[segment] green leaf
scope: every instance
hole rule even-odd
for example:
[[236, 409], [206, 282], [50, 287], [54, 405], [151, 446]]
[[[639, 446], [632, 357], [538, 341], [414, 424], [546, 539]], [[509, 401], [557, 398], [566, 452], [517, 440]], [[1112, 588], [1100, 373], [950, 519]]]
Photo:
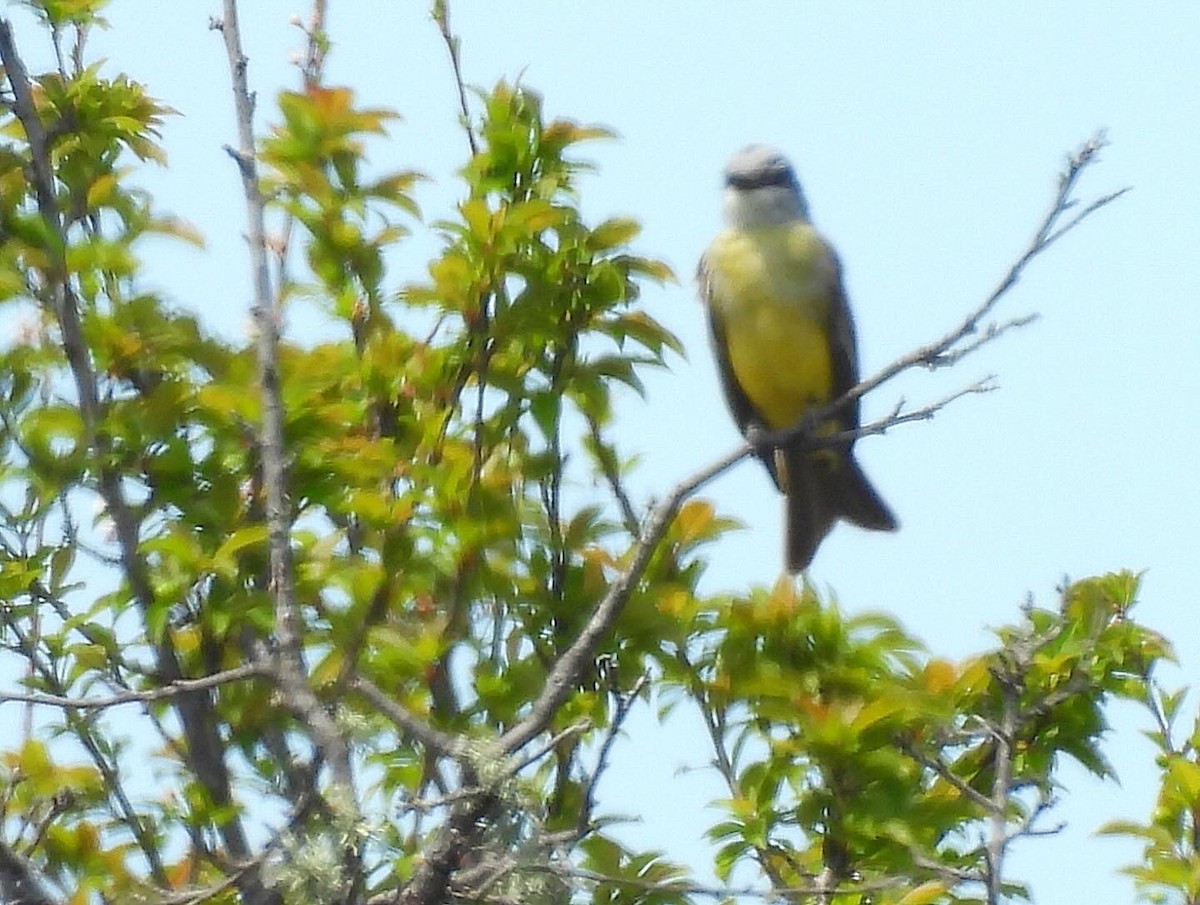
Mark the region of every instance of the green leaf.
[[264, 524], [244, 526], [232, 532], [221, 544], [212, 556], [212, 568], [218, 573], [232, 580], [236, 577], [238, 569], [238, 555], [250, 547], [265, 546], [269, 533], [268, 527]]
[[626, 245], [640, 233], [641, 227], [637, 221], [626, 218], [612, 218], [601, 223], [589, 232], [587, 242], [588, 246], [595, 251], [603, 251]]
[[907, 893], [897, 901], [896, 905], [929, 905], [942, 899], [949, 891], [951, 887], [942, 881], [927, 881]]

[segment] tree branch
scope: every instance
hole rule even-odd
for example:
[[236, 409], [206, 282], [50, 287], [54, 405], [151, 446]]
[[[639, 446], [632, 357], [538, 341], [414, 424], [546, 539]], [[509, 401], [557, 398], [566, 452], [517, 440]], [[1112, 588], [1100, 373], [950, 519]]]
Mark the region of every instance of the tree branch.
[[[721, 775], [732, 799], [742, 798], [743, 794], [735, 766], [726, 747], [725, 739], [726, 725], [724, 714], [715, 710], [702, 684], [697, 681], [692, 690], [692, 698], [699, 708], [712, 745], [715, 760], [713, 764]], [[769, 850], [764, 846], [758, 845], [753, 848], [755, 858], [775, 890], [783, 889], [786, 885], [783, 877], [769, 857]], [[684, 650], [679, 650], [676, 655], [687, 675], [696, 676], [695, 668]]]
[[988, 826], [988, 835], [985, 846], [988, 905], [1000, 905], [1003, 899], [1003, 862], [1010, 838], [1007, 832], [1007, 806], [1012, 787], [1013, 749], [1018, 716], [1019, 692], [1015, 685], [1000, 678], [1002, 685], [1001, 722], [995, 735], [994, 775], [992, 791], [992, 806]]
[[314, 0], [309, 22], [302, 26], [307, 38], [304, 62], [302, 66], [302, 77], [305, 88], [312, 88], [321, 84], [325, 58], [328, 46], [326, 32], [327, 0]]
[[543, 690], [525, 717], [503, 734], [496, 742], [497, 749], [506, 755], [514, 752], [546, 729], [575, 686], [595, 654], [602, 639], [612, 628], [644, 572], [682, 502], [708, 481], [751, 452], [747, 446], [695, 474], [677, 486], [661, 501], [652, 508], [642, 530], [639, 541], [633, 546], [629, 565], [613, 581], [578, 636], [555, 662], [546, 678]]
[[296, 600], [291, 545], [291, 511], [287, 500], [283, 401], [279, 369], [279, 313], [273, 301], [265, 236], [265, 202], [258, 183], [253, 130], [254, 97], [247, 84], [248, 60], [242, 49], [236, 0], [224, 0], [224, 16], [219, 28], [223, 36], [231, 74], [238, 133], [238, 149], [227, 149], [238, 163], [248, 212], [248, 235], [254, 283], [253, 311], [258, 331], [257, 356], [263, 409], [260, 442], [270, 561], [270, 588], [275, 606], [275, 627], [278, 643], [275, 672], [281, 695], [288, 708], [308, 727], [314, 741], [331, 768], [336, 782], [353, 792], [353, 778], [349, 748], [337, 726], [309, 685], [302, 647], [302, 622]]
[[351, 686], [363, 696], [406, 735], [420, 743], [429, 750], [439, 755], [457, 759], [462, 757], [466, 749], [466, 740], [462, 738], [438, 730], [403, 707], [367, 678], [357, 675], [351, 682]]
[[55, 178], [46, 133], [38, 113], [27, 71], [16, 47], [10, 22], [6, 19], [0, 19], [0, 57], [14, 98], [13, 111], [24, 129], [31, 153], [30, 163], [33, 173], [33, 185], [40, 213], [55, 232], [59, 232], [61, 228], [55, 188]]
[[58, 901], [50, 896], [45, 890], [43, 883], [27, 860], [0, 840], [0, 898], [11, 905], [59, 905]]
[[390, 899], [403, 905], [437, 905], [446, 902], [452, 876], [459, 867], [464, 854], [472, 848], [482, 828], [488, 821], [498, 801], [494, 793], [483, 791], [466, 796], [453, 807], [446, 821], [424, 853], [411, 879], [399, 894]]
[[649, 675], [644, 673], [639, 676], [632, 689], [627, 693], [622, 693], [614, 688], [613, 693], [616, 703], [616, 709], [597, 754], [596, 766], [585, 779], [582, 797], [583, 801], [576, 827], [576, 839], [582, 839], [591, 829], [592, 816], [595, 806], [595, 792], [601, 777], [607, 768], [611, 751], [622, 728], [640, 694], [649, 682]]
[[[846, 405], [907, 371], [917, 367], [936, 368], [950, 366], [1014, 328], [1024, 326], [1037, 318], [1036, 314], [1022, 316], [1000, 324], [988, 324], [979, 335], [984, 320], [1020, 279], [1031, 262], [1045, 252], [1052, 244], [1077, 227], [1087, 218], [1129, 191], [1128, 187], [1106, 194], [1091, 202], [1066, 224], [1058, 225], [1063, 216], [1078, 203], [1072, 195], [1083, 172], [1098, 161], [1098, 154], [1107, 145], [1103, 132], [1098, 132], [1090, 138], [1073, 154], [1068, 157], [1066, 168], [1060, 173], [1055, 195], [1029, 243], [988, 296], [955, 327], [943, 336], [898, 358], [827, 405], [807, 413], [797, 425], [780, 431], [764, 432], [755, 440], [759, 446], [776, 447], [804, 436], [814, 448], [834, 444], [859, 435], [855, 432], [845, 432], [836, 438], [813, 438], [814, 426], [822, 423]], [[975, 341], [962, 345], [966, 339], [975, 336]]]
[[180, 679], [163, 686], [139, 691], [132, 690], [105, 696], [80, 698], [39, 692], [15, 693], [0, 691], [0, 704], [13, 702], [34, 705], [50, 706], [68, 710], [83, 710], [96, 711], [133, 703], [143, 704], [207, 690], [244, 679], [272, 675], [266, 666], [258, 664], [249, 664], [195, 679]]
[[[524, 870], [549, 872], [565, 880], [577, 880], [621, 886], [633, 890], [727, 900], [744, 897], [781, 902], [802, 902], [830, 891], [822, 884], [764, 889], [753, 887], [714, 886], [683, 881], [659, 881], [626, 876], [612, 876], [567, 864], [557, 864], [549, 866], [535, 865], [523, 866]], [[871, 893], [877, 893], [903, 886], [909, 882], [905, 879], [896, 877], [870, 882], [840, 884], [837, 890], [838, 895], [870, 897]]]
[[[121, 474], [112, 467], [111, 442], [103, 428], [99, 386], [81, 323], [78, 300], [69, 278], [62, 251], [68, 244], [58, 207], [52, 154], [36, 106], [27, 72], [14, 44], [10, 22], [0, 18], [0, 58], [14, 98], [14, 112], [22, 124], [29, 144], [34, 187], [40, 213], [56, 240], [57, 249], [50, 248], [46, 292], [61, 331], [62, 343], [76, 388], [85, 437], [99, 464], [98, 475], [99, 491], [115, 527], [123, 572], [143, 615], [155, 604], [155, 595], [139, 550], [141, 520], [125, 501]], [[224, 749], [215, 724], [210, 701], [205, 694], [177, 696], [175, 706], [187, 740], [187, 762], [216, 805], [232, 804], [229, 776], [224, 761]], [[170, 638], [165, 636], [154, 644], [157, 668], [167, 682], [179, 681], [184, 675]], [[241, 819], [235, 816], [221, 823], [219, 830], [233, 858], [244, 859], [250, 854]], [[247, 878], [241, 890], [250, 904], [268, 902], [256, 877]]]
[[640, 525], [636, 510], [623, 483], [615, 451], [606, 445], [602, 436], [600, 425], [594, 417], [587, 415], [589, 436], [593, 449], [593, 455], [602, 472], [621, 513], [623, 526], [633, 539], [637, 539], [640, 529]]
[[[958, 792], [981, 808], [985, 814], [995, 814], [996, 804], [992, 799], [976, 790], [954, 773], [950, 767], [939, 757], [928, 756], [906, 740], [897, 740], [898, 747], [924, 767], [932, 771], [955, 788]], [[1000, 813], [1004, 814], [1003, 807]]]
[[434, 0], [431, 15], [439, 30], [448, 52], [452, 68], [463, 125], [472, 156], [476, 156], [478, 152], [477, 140], [471, 125], [470, 114], [461, 67], [459, 39], [451, 32], [450, 21], [449, 0]]

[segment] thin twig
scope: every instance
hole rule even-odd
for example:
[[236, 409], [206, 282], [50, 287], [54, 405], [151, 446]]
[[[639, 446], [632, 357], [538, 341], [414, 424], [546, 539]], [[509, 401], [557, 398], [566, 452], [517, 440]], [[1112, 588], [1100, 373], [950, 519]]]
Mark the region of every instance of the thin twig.
[[[994, 375], [988, 375], [933, 402], [916, 409], [903, 411], [903, 399], [888, 416], [866, 424], [854, 429], [807, 439], [804, 445], [815, 449], [832, 446], [854, 439], [866, 436], [881, 435], [893, 428], [903, 424], [931, 419], [944, 408], [958, 399], [968, 395], [988, 393], [997, 389]], [[764, 441], [760, 437], [758, 442]]]
[[929, 871], [951, 881], [959, 883], [978, 883], [982, 884], [986, 882], [985, 876], [979, 871], [950, 865], [929, 857], [919, 852], [912, 852], [913, 863], [918, 867]]
[[781, 446], [807, 433], [848, 404], [915, 367], [937, 368], [951, 365], [1012, 329], [1030, 323], [1036, 316], [1028, 314], [1003, 324], [986, 327], [983, 335], [965, 347], [959, 346], [965, 339], [978, 333], [984, 320], [1019, 280], [1031, 262], [1046, 251], [1053, 243], [1080, 225], [1085, 219], [1124, 195], [1128, 188], [1109, 193], [1093, 201], [1064, 225], [1058, 226], [1060, 218], [1077, 203], [1071, 197], [1083, 171], [1098, 160], [1099, 153], [1107, 143], [1102, 132], [1093, 136], [1068, 158], [1066, 169], [1060, 174], [1056, 193], [1049, 208], [1028, 244], [988, 296], [955, 327], [939, 339], [918, 348], [898, 358], [827, 405], [810, 411], [798, 424], [785, 430], [762, 433], [756, 441], [759, 445]]
[[623, 525], [631, 537], [636, 540], [640, 531], [639, 520], [634, 506], [622, 481], [615, 452], [604, 443], [599, 424], [594, 417], [589, 416], [587, 420], [590, 439], [594, 450], [593, 454], [602, 472], [621, 513]]
[[279, 319], [273, 300], [265, 236], [265, 200], [259, 188], [253, 128], [255, 98], [249, 88], [247, 76], [248, 60], [242, 49], [237, 0], [224, 0], [224, 16], [220, 26], [227, 53], [233, 89], [238, 135], [238, 149], [226, 149], [238, 164], [247, 206], [247, 226], [254, 285], [254, 312], [257, 328], [257, 359], [263, 404], [260, 449], [270, 561], [270, 587], [275, 607], [275, 628], [278, 644], [276, 676], [281, 695], [289, 709], [304, 721], [339, 785], [350, 791], [354, 788], [349, 748], [338, 727], [308, 684], [302, 641], [302, 623], [296, 599], [291, 541], [291, 513], [286, 490], [287, 476], [282, 393], [279, 365]]
[[[1147, 681], [1146, 690], [1147, 705], [1150, 710], [1159, 731], [1162, 736], [1162, 749], [1165, 753], [1173, 755], [1181, 753], [1175, 744], [1173, 738], [1173, 722], [1166, 714], [1162, 700], [1162, 692], [1157, 683]], [[1183, 753], [1186, 753], [1187, 742]]]
[[321, 84], [328, 41], [326, 33], [327, 0], [313, 0], [312, 12], [308, 23], [303, 26], [307, 38], [305, 58], [302, 68], [302, 77], [305, 88], [313, 88]]
[[542, 745], [533, 751], [514, 761], [501, 775], [507, 777], [513, 776], [552, 752], [562, 742], [570, 738], [581, 735], [593, 727], [592, 721], [584, 719], [571, 724], [553, 735]]
[[952, 786], [961, 794], [981, 808], [987, 814], [995, 813], [996, 805], [993, 800], [972, 787], [956, 774], [952, 770], [940, 757], [932, 757], [921, 751], [912, 744], [904, 740], [898, 740], [898, 747], [924, 767], [933, 771]]
[[[819, 895], [828, 891], [822, 884], [764, 889], [751, 886], [740, 887], [699, 884], [682, 880], [660, 881], [628, 876], [613, 876], [564, 863], [550, 865], [538, 864], [522, 865], [521, 869], [531, 872], [548, 872], [564, 879], [616, 885], [636, 890], [713, 898], [722, 900], [740, 897], [751, 897], [767, 901], [792, 902]], [[868, 895], [905, 885], [909, 882], [906, 878], [895, 877], [871, 882], [839, 884], [838, 895]]]
[[455, 82], [463, 125], [472, 156], [479, 154], [477, 141], [471, 123], [465, 83], [462, 75], [459, 40], [453, 33], [450, 26], [449, 0], [434, 0], [431, 15], [438, 28], [449, 54]]
[[[743, 795], [735, 766], [726, 748], [726, 725], [724, 715], [713, 708], [701, 684], [697, 679], [692, 691], [692, 699], [698, 706], [709, 735], [715, 759], [713, 764], [723, 778], [732, 800], [742, 799]], [[754, 846], [753, 851], [755, 858], [775, 889], [782, 889], [785, 885], [784, 878], [768, 856], [768, 850], [762, 846]], [[681, 650], [675, 655], [687, 675], [696, 676], [695, 669], [685, 651]]]
[[420, 798], [403, 796], [398, 809], [402, 812], [412, 812], [423, 814], [451, 806], [459, 802], [481, 795], [483, 791], [479, 786], [463, 786], [458, 789], [446, 792], [434, 798]]
[[[314, 0], [308, 23], [298, 24], [306, 37], [304, 60], [301, 66], [301, 80], [306, 91], [311, 91], [320, 86], [323, 76], [324, 65], [328, 44], [326, 29], [327, 5], [325, 0]], [[296, 217], [294, 212], [289, 210], [277, 235], [267, 245], [274, 254], [276, 266], [274, 309], [281, 310], [290, 285], [288, 273], [288, 259], [292, 241]]]
[[0, 691], [0, 704], [13, 702], [54, 707], [69, 710], [81, 710], [96, 711], [133, 703], [144, 704], [202, 691], [250, 678], [270, 675], [269, 668], [258, 664], [249, 664], [195, 679], [180, 679], [162, 686], [138, 691], [132, 690], [100, 697], [73, 697], [39, 692], [15, 693]]
[[957, 349], [948, 350], [939, 357], [935, 367], [946, 367], [954, 365], [960, 360], [973, 353], [983, 346], [992, 342], [1008, 331], [1026, 326], [1036, 321], [1040, 316], [1036, 313], [1031, 313], [1010, 320], [1001, 324], [993, 323], [984, 328], [978, 339]]
[[576, 827], [577, 839], [580, 839], [590, 831], [595, 804], [595, 793], [599, 782], [607, 768], [612, 750], [624, 724], [644, 688], [648, 685], [650, 678], [648, 674], [642, 673], [627, 694], [614, 690], [613, 694], [616, 701], [616, 709], [599, 750], [595, 767], [585, 779], [582, 797], [583, 801]]
[[351, 682], [351, 686], [362, 695], [406, 735], [417, 741], [430, 750], [440, 755], [453, 758], [461, 757], [466, 749], [466, 740], [449, 734], [435, 728], [403, 707], [367, 678], [357, 675]]
[[698, 472], [677, 486], [661, 501], [652, 508], [644, 524], [640, 539], [634, 546], [628, 566], [616, 576], [577, 637], [555, 662], [546, 678], [543, 690], [523, 719], [500, 736], [496, 743], [498, 751], [511, 754], [544, 731], [572, 691], [603, 639], [611, 629], [637, 585], [681, 504], [699, 488], [738, 460], [750, 454], [748, 447]]

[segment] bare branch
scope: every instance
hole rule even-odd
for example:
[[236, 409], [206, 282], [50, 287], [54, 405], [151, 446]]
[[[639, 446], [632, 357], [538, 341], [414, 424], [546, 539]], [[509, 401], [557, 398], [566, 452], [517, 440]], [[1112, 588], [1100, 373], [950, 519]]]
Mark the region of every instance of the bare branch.
[[601, 744], [597, 757], [596, 766], [586, 778], [582, 794], [583, 801], [576, 827], [577, 838], [582, 838], [591, 828], [591, 822], [595, 804], [595, 792], [600, 779], [607, 768], [611, 751], [632, 708], [650, 679], [647, 673], [639, 676], [632, 689], [627, 693], [614, 692], [616, 703], [616, 710]]
[[[1066, 169], [1060, 174], [1056, 195], [1029, 243], [992, 291], [977, 308], [968, 314], [958, 326], [939, 340], [902, 357], [869, 380], [850, 390], [844, 399], [857, 398], [901, 372], [916, 365], [936, 367], [951, 363], [961, 357], [946, 359], [944, 355], [967, 337], [976, 334], [983, 320], [1020, 279], [1028, 265], [1055, 241], [1077, 226], [1086, 218], [1122, 195], [1128, 188], [1109, 194], [1093, 202], [1062, 228], [1054, 230], [1060, 219], [1076, 203], [1071, 196], [1083, 171], [1097, 161], [1099, 152], [1105, 145], [1103, 133], [1092, 136], [1068, 161]], [[1012, 324], [1020, 326], [1021, 318]], [[993, 331], [996, 337], [1004, 331]]]
[[[809, 445], [813, 448], [821, 448], [835, 445], [864, 436], [881, 435], [896, 426], [917, 421], [930, 420], [944, 408], [956, 400], [964, 396], [991, 392], [997, 389], [994, 376], [990, 375], [961, 388], [940, 399], [919, 408], [907, 411], [903, 410], [904, 401], [902, 399], [888, 416], [866, 424], [852, 430], [809, 438], [805, 445]], [[755, 442], [762, 443], [767, 442], [765, 434], [755, 438]]]
[[433, 727], [409, 711], [391, 698], [381, 689], [365, 677], [357, 676], [352, 679], [351, 685], [406, 735], [417, 741], [431, 751], [440, 755], [457, 759], [463, 755], [466, 747], [466, 740], [443, 732]]
[[639, 520], [635, 509], [621, 478], [618, 462], [613, 451], [604, 444], [599, 423], [590, 415], [587, 419], [590, 439], [593, 449], [593, 454], [605, 478], [621, 512], [623, 525], [632, 538], [637, 539], [640, 529]]
[[25, 858], [0, 840], [0, 899], [13, 905], [58, 905], [57, 901], [46, 892], [41, 879]]
[[[1075, 227], [1087, 217], [1096, 211], [1121, 197], [1133, 189], [1129, 185], [1120, 189], [1102, 196], [1088, 204], [1082, 211], [1061, 227], [1046, 237], [1042, 246], [1043, 250]], [[1104, 145], [1103, 140], [1096, 150]], [[1086, 165], [1090, 160], [1080, 166]], [[1096, 137], [1091, 140], [1096, 142]], [[1064, 209], [1072, 205], [1067, 205]]]
[[897, 740], [898, 747], [927, 769], [931, 770], [955, 788], [958, 792], [981, 808], [987, 814], [995, 813], [996, 806], [995, 802], [972, 787], [964, 781], [939, 757], [931, 757], [920, 750], [906, 740]]
[[1016, 830], [1010, 834], [1010, 840], [1026, 837], [1031, 838], [1047, 837], [1061, 834], [1065, 829], [1067, 825], [1065, 821], [1060, 821], [1051, 826], [1045, 827], [1039, 827], [1033, 826], [1044, 812], [1054, 807], [1055, 801], [1046, 799], [1039, 802]]
[[[953, 329], [940, 338], [903, 355], [868, 378], [861, 381], [829, 405], [808, 412], [798, 424], [785, 430], [762, 434], [756, 442], [764, 445], [779, 446], [813, 431], [813, 426], [822, 423], [844, 406], [915, 367], [936, 368], [949, 366], [1013, 329], [1031, 323], [1037, 315], [1019, 317], [1002, 324], [991, 324], [982, 328], [983, 322], [1003, 298], [1016, 284], [1032, 261], [1090, 216], [1125, 194], [1128, 188], [1109, 193], [1089, 203], [1072, 219], [1059, 227], [1062, 217], [1077, 204], [1072, 195], [1084, 170], [1098, 160], [1099, 153], [1106, 144], [1103, 133], [1096, 133], [1068, 158], [1067, 165], [1059, 177], [1056, 193], [1049, 208], [1028, 244], [988, 296]], [[964, 346], [967, 337], [978, 337]], [[826, 443], [813, 438], [814, 446]]]
[[610, 584], [607, 591], [574, 641], [555, 662], [546, 678], [544, 689], [525, 717], [500, 736], [496, 743], [497, 749], [505, 754], [513, 753], [546, 729], [577, 683], [598, 649], [602, 638], [610, 631], [643, 574], [680, 505], [702, 485], [751, 452], [747, 446], [694, 475], [672, 489], [669, 495], [652, 508], [643, 526], [639, 541], [634, 545], [628, 566]]
[[143, 704], [207, 690], [244, 679], [271, 675], [265, 665], [249, 664], [196, 679], [180, 679], [163, 686], [139, 691], [132, 690], [100, 697], [71, 697], [40, 692], [14, 693], [0, 691], [0, 704], [12, 702], [55, 707], [70, 710], [101, 710], [133, 703]]
[[562, 742], [574, 736], [580, 735], [594, 727], [590, 720], [580, 720], [568, 726], [554, 735], [538, 748], [510, 764], [502, 775], [507, 776], [513, 776], [544, 757], [552, 751]]
[[434, 0], [431, 15], [438, 28], [447, 49], [451, 63], [458, 97], [463, 126], [472, 156], [479, 154], [477, 141], [470, 120], [470, 114], [461, 67], [459, 39], [453, 34], [450, 24], [449, 0]]
[[[304, 59], [300, 67], [302, 83], [306, 90], [314, 89], [322, 83], [325, 58], [330, 44], [326, 31], [327, 5], [326, 0], [313, 0], [313, 6], [307, 23], [298, 23], [306, 38]], [[292, 242], [296, 215], [289, 210], [278, 233], [268, 245], [274, 256], [276, 267], [275, 290], [275, 309], [281, 309], [290, 284], [288, 273], [288, 257]], [[227, 151], [240, 163], [240, 156], [230, 148], [226, 147]]]
[[1036, 321], [1039, 316], [1036, 312], [1009, 320], [1001, 324], [993, 323], [984, 328], [978, 339], [960, 348], [946, 351], [938, 359], [937, 367], [946, 367], [951, 366], [1012, 329], [1023, 327]]
[[253, 127], [254, 97], [249, 88], [247, 76], [248, 59], [242, 51], [237, 0], [224, 0], [224, 16], [220, 26], [231, 72], [239, 145], [232, 153], [239, 166], [248, 213], [248, 233], [254, 284], [254, 314], [258, 332], [257, 353], [263, 408], [260, 443], [270, 559], [270, 586], [275, 606], [275, 629], [278, 640], [276, 676], [281, 695], [289, 709], [303, 720], [333, 772], [335, 781], [350, 791], [354, 787], [349, 748], [338, 727], [309, 685], [302, 650], [302, 622], [295, 596], [291, 540], [291, 510], [287, 500], [283, 402], [279, 371], [279, 318], [272, 294], [265, 235], [265, 201], [258, 184]]
[[[649, 892], [669, 892], [676, 895], [686, 895], [723, 900], [745, 897], [778, 902], [796, 902], [833, 891], [821, 884], [773, 888], [718, 886], [692, 883], [682, 880], [665, 882], [634, 877], [611, 876], [569, 864], [563, 863], [548, 865], [522, 865], [520, 869], [533, 872], [548, 872], [567, 880], [576, 880], [622, 886], [631, 889]], [[836, 892], [840, 895], [856, 895], [865, 896], [906, 885], [911, 881], [897, 877], [872, 882], [839, 884]]]
[[326, 32], [327, 0], [314, 0], [309, 22], [302, 27], [307, 37], [305, 57], [301, 72], [305, 88], [315, 87], [321, 83], [328, 42]]

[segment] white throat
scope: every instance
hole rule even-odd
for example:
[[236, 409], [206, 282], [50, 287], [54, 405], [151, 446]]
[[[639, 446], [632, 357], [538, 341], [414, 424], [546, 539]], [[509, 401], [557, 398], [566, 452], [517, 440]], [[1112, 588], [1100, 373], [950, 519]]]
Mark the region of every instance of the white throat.
[[724, 191], [724, 215], [727, 226], [736, 229], [748, 229], [779, 225], [796, 221], [809, 222], [809, 214], [807, 204], [802, 194], [790, 187], [778, 185], [769, 185], [750, 189], [729, 187]]

